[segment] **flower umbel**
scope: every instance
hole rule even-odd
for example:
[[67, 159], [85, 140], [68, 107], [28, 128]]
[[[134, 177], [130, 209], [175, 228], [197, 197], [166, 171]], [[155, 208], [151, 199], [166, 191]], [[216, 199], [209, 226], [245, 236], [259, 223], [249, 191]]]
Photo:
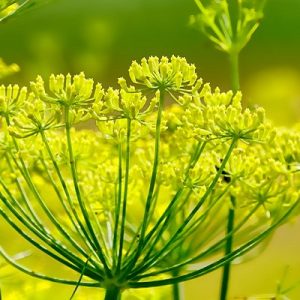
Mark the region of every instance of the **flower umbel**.
[[[39, 278], [71, 285], [101, 287], [107, 290], [106, 299], [117, 299], [124, 289], [156, 286], [176, 283], [204, 275], [242, 255], [258, 244], [289, 217], [298, 203], [299, 174], [291, 166], [297, 164], [298, 157], [292, 145], [285, 147], [281, 141], [283, 137], [275, 137], [275, 130], [265, 118], [263, 109], [242, 109], [240, 93], [223, 93], [218, 89], [213, 91], [197, 77], [194, 66], [177, 57], [157, 59], [152, 57], [130, 66], [130, 75], [134, 85], [128, 87], [124, 79], [118, 80], [122, 90], [110, 88], [105, 90], [82, 73], [74, 76], [52, 75], [47, 88], [40, 76], [31, 86], [33, 92], [27, 96], [26, 90], [16, 86], [0, 87], [0, 110], [4, 125], [1, 129], [0, 151], [5, 157], [0, 162], [0, 214], [13, 228], [37, 250], [52, 258], [78, 275], [79, 280], [51, 275], [40, 270], [32, 270], [16, 261], [1, 248], [1, 254], [10, 263], [26, 273]], [[234, 228], [235, 242], [232, 252], [224, 255], [222, 250], [231, 232], [225, 232], [223, 226], [227, 210], [233, 206], [235, 210], [237, 223]], [[177, 102], [170, 107], [165, 107], [165, 98], [169, 92]], [[78, 124], [87, 121], [94, 128], [79, 129]], [[211, 257], [212, 262], [203, 267], [198, 262]]]
[[229, 53], [235, 52], [238, 53], [245, 47], [258, 27], [263, 15], [263, 9], [265, 4], [265, 0], [240, 0], [236, 1], [220, 0], [210, 0], [206, 2], [202, 0], [194, 0], [200, 12], [200, 14], [191, 17], [191, 23], [196, 27], [205, 33], [206, 36], [222, 51]]
[[[171, 59], [163, 56], [160, 60], [158, 57], [142, 58], [141, 63], [133, 62], [129, 69], [129, 75], [131, 80], [137, 87], [141, 91], [149, 90], [169, 93], [176, 101], [190, 100], [193, 94], [196, 93], [202, 84], [202, 79], [198, 79], [197, 75], [195, 71], [196, 70], [195, 65], [187, 63], [186, 59], [184, 58], [172, 56]], [[129, 92], [134, 92], [136, 88], [132, 86], [128, 87], [125, 78], [119, 78], [119, 83], [122, 89]]]

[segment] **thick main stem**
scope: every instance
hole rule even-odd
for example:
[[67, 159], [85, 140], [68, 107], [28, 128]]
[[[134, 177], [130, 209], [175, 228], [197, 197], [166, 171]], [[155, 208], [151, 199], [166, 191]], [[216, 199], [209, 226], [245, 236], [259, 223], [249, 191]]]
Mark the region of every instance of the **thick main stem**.
[[182, 300], [184, 299], [183, 294], [182, 284], [178, 282], [177, 282], [173, 284], [172, 287], [173, 300]]
[[237, 51], [232, 51], [229, 55], [230, 64], [231, 82], [231, 88], [233, 91], [235, 95], [240, 88], [239, 69], [239, 52]]
[[110, 286], [106, 288], [105, 296], [104, 300], [120, 300], [121, 298], [121, 289], [118, 287], [114, 285]]
[[173, 300], [180, 300], [180, 290], [179, 283], [174, 283], [172, 286], [173, 296]]
[[[231, 197], [232, 206], [233, 207], [229, 209], [227, 227], [227, 232], [228, 237], [226, 241], [225, 248], [225, 256], [230, 254], [232, 251], [233, 239], [233, 235], [232, 233], [234, 229], [235, 208], [234, 210], [235, 201], [234, 197]], [[230, 261], [224, 265], [223, 270], [222, 278], [222, 282], [220, 294], [220, 300], [226, 300], [227, 298], [229, 283], [231, 265]]]

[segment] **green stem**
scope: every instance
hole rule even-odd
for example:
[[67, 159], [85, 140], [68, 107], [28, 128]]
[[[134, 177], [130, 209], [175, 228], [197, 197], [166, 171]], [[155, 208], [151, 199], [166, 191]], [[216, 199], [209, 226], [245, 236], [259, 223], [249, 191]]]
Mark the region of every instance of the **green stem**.
[[148, 224], [149, 218], [149, 211], [150, 211], [155, 187], [157, 174], [158, 170], [159, 160], [160, 142], [161, 128], [162, 114], [164, 102], [164, 92], [160, 90], [160, 98], [158, 111], [156, 125], [155, 146], [154, 160], [153, 165], [152, 173], [150, 182], [148, 194], [146, 202], [145, 211], [142, 226], [140, 238], [140, 244], [142, 244], [144, 240], [145, 235]]
[[105, 296], [105, 300], [120, 300], [121, 298], [121, 291], [119, 287], [113, 285], [106, 288]]
[[165, 91], [161, 90], [156, 122], [155, 145], [155, 150], [152, 170], [149, 188], [145, 206], [143, 219], [141, 223], [140, 239], [139, 240], [136, 251], [131, 260], [130, 260], [123, 273], [123, 276], [127, 274], [129, 270], [132, 270], [141, 254], [144, 247], [146, 233], [150, 214], [153, 203], [153, 198], [154, 194], [159, 163], [160, 140], [161, 134], [161, 127], [162, 115], [164, 104], [164, 92]]
[[118, 262], [117, 266], [117, 270], [119, 271], [121, 267], [122, 261], [122, 256], [124, 241], [125, 230], [125, 226], [127, 207], [128, 190], [129, 180], [130, 157], [130, 149], [131, 129], [131, 119], [127, 119], [127, 129], [126, 150], [126, 160], [125, 175], [124, 188], [123, 203], [121, 219], [120, 239], [119, 244]]
[[179, 283], [177, 282], [172, 285], [173, 300], [182, 300], [184, 299], [182, 289], [182, 285]]
[[179, 227], [176, 232], [172, 235], [166, 244], [159, 250], [146, 262], [140, 267], [134, 268], [129, 278], [134, 278], [138, 274], [150, 268], [153, 263], [162, 258], [164, 254], [176, 240], [179, 237], [183, 237], [182, 233], [183, 233], [186, 227], [194, 217], [208, 197], [213, 191], [231, 155], [231, 154], [235, 147], [238, 141], [236, 136], [232, 141], [230, 146], [225, 156], [219, 169], [212, 182], [205, 193], [201, 198], [197, 204], [193, 209], [189, 215], [183, 222]]
[[[169, 224], [169, 220], [171, 215], [174, 210], [179, 199], [181, 198], [184, 188], [180, 188], [174, 196], [170, 203], [160, 218], [156, 221], [154, 226], [146, 236], [145, 238], [144, 247], [151, 242], [151, 244], [148, 248], [148, 252], [145, 251], [144, 258], [140, 265], [142, 266], [147, 259], [150, 255], [153, 249], [155, 248], [157, 241], [159, 241], [162, 235], [166, 228]], [[188, 166], [185, 173], [185, 177], [184, 182], [186, 182], [188, 178], [189, 170], [193, 169], [200, 157], [206, 145], [206, 142], [203, 143], [199, 142], [196, 148], [195, 152], [192, 156]], [[188, 198], [184, 199], [187, 201]], [[161, 223], [163, 225], [160, 227]]]
[[[31, 276], [37, 278], [49, 281], [63, 284], [76, 286], [78, 283], [78, 281], [71, 280], [67, 280], [60, 278], [52, 277], [39, 273], [37, 273], [17, 263], [14, 259], [10, 258], [8, 254], [4, 252], [4, 251], [0, 246], [0, 255], [4, 258], [6, 262], [12, 265], [12, 266], [26, 274]], [[82, 286], [93, 287], [99, 287], [99, 282], [83, 282], [81, 281], [80, 285]]]
[[300, 203], [300, 199], [298, 199], [288, 210], [287, 212], [268, 228], [254, 238], [249, 241], [230, 253], [230, 254], [225, 256], [220, 259], [209, 264], [204, 267], [186, 274], [168, 278], [164, 279], [160, 278], [159, 280], [145, 281], [139, 281], [141, 280], [133, 281], [127, 281], [127, 288], [144, 288], [155, 287], [173, 284], [177, 282], [181, 282], [191, 280], [209, 273], [220, 268], [229, 261], [231, 261], [250, 251], [252, 249], [258, 244], [272, 233], [274, 229], [281, 225], [287, 219]]
[[122, 175], [123, 171], [122, 170], [122, 143], [120, 142], [118, 146], [118, 161], [119, 159], [118, 166], [118, 183], [116, 183], [116, 187], [115, 214], [114, 228], [113, 239], [113, 252], [114, 250], [113, 257], [113, 269], [115, 269], [117, 263], [118, 257], [118, 244], [117, 246], [118, 238], [119, 224], [121, 207], [122, 187]]
[[[66, 249], [62, 247], [59, 243], [56, 243], [51, 240], [51, 236], [48, 237], [41, 233], [33, 227], [23, 218], [22, 218], [6, 200], [7, 199], [0, 194], [0, 198], [2, 201], [16, 217], [19, 221], [27, 227], [31, 232], [37, 236], [41, 240], [36, 240], [19, 227], [0, 207], [0, 215], [23, 237], [29, 242], [37, 248], [58, 261], [63, 264], [77, 272], [81, 272], [82, 268], [82, 261], [77, 257]], [[93, 279], [98, 280], [99, 278], [99, 271], [95, 270], [94, 276], [92, 273], [86, 274], [88, 276]], [[41, 241], [42, 241], [56, 251], [58, 254], [49, 250]]]
[[[228, 218], [227, 229], [227, 233], [228, 237], [225, 246], [225, 255], [229, 255], [232, 251], [233, 239], [233, 235], [231, 234], [230, 236], [230, 233], [232, 233], [234, 229], [234, 225], [235, 211], [234, 207], [229, 209]], [[228, 291], [230, 274], [231, 264], [231, 262], [229, 262], [225, 264], [223, 268], [222, 281], [220, 296], [220, 300], [226, 300]], [[235, 199], [232, 195], [231, 200], [233, 207], [235, 203]]]
[[75, 164], [75, 160], [73, 152], [73, 148], [71, 136], [70, 108], [65, 106], [65, 128], [66, 132], [67, 146], [69, 157], [69, 162], [71, 170], [71, 174], [74, 187], [79, 206], [81, 211], [88, 230], [86, 237], [92, 242], [91, 244], [93, 247], [103, 265], [105, 271], [108, 276], [111, 276], [111, 272], [108, 266], [106, 258], [104, 255], [103, 250], [99, 242], [96, 234], [92, 225], [85, 203], [82, 198], [81, 193], [79, 186], [79, 182], [76, 168]]
[[239, 89], [240, 91], [240, 87], [239, 70], [239, 52], [237, 51], [232, 51], [229, 55], [230, 64], [231, 82], [231, 87], [234, 93], [235, 94]]
[[256, 208], [255, 209], [250, 211], [246, 217], [239, 223], [231, 233], [220, 240], [199, 254], [185, 261], [178, 264], [176, 264], [171, 267], [157, 271], [153, 271], [139, 276], [135, 277], [136, 280], [140, 280], [149, 277], [157, 276], [157, 275], [165, 273], [169, 273], [175, 270], [181, 269], [187, 265], [189, 265], [197, 261], [204, 260], [202, 259], [210, 255], [211, 256], [214, 252], [218, 252], [219, 249], [223, 248], [224, 240], [225, 242], [229, 235], [232, 235], [240, 229], [249, 219], [257, 209], [260, 206], [256, 206]]
[[[235, 95], [240, 88], [239, 69], [239, 51], [233, 50], [229, 54], [230, 63], [231, 81], [231, 87]], [[220, 300], [226, 300], [229, 284], [230, 271], [231, 265], [231, 260], [223, 266], [222, 283], [220, 293]], [[234, 208], [230, 208], [228, 213], [227, 230], [227, 234], [233, 232], [234, 220]], [[225, 246], [225, 255], [230, 254], [232, 250], [233, 234], [228, 236]], [[231, 197], [232, 204], [234, 204], [235, 199]]]

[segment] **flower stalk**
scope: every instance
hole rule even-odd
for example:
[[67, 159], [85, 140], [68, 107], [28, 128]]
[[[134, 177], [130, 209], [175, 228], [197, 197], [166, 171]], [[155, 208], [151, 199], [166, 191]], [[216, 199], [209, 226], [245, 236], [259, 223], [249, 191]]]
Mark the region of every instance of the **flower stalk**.
[[[123, 205], [121, 217], [120, 239], [118, 258], [118, 262], [116, 271], [119, 272], [121, 267], [122, 259], [123, 246], [124, 242], [125, 226], [127, 209], [128, 193], [129, 179], [130, 157], [130, 142], [131, 136], [131, 119], [127, 119], [127, 127], [126, 148], [126, 161], [124, 186]], [[115, 218], [118, 218], [117, 214]], [[121, 190], [121, 187], [118, 188]]]
[[235, 95], [240, 89], [240, 85], [239, 66], [239, 53], [234, 51], [231, 51], [233, 52], [229, 54], [230, 67], [231, 79], [231, 88]]
[[120, 300], [121, 298], [121, 291], [119, 287], [114, 285], [113, 285], [106, 287], [105, 298], [103, 299], [108, 300]]

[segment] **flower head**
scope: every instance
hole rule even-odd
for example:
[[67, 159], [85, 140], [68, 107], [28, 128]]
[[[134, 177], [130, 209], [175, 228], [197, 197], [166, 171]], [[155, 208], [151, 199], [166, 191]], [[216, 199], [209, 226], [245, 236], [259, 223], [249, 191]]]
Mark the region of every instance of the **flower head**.
[[89, 105], [98, 95], [102, 89], [100, 85], [97, 85], [94, 91], [94, 83], [93, 79], [89, 79], [85, 77], [83, 71], [82, 73], [72, 76], [69, 74], [65, 76], [61, 74], [57, 75], [52, 74], [49, 79], [49, 92], [46, 92], [44, 81], [40, 76], [37, 77], [36, 82], [31, 82], [31, 88], [34, 93], [36, 97], [40, 98], [42, 101], [50, 103], [74, 108], [81, 107], [85, 107]]
[[[236, 11], [230, 6], [234, 5], [227, 0], [211, 0], [207, 1], [199, 0], [194, 0], [200, 11], [200, 14], [191, 17], [191, 22], [195, 27], [199, 29], [222, 51], [229, 53], [238, 53], [247, 44], [258, 27], [259, 23], [263, 16], [263, 10], [265, 2], [264, 0], [241, 0], [237, 1], [237, 16], [233, 15], [231, 11]], [[233, 22], [235, 19], [238, 21]]]
[[6, 88], [3, 84], [0, 87], [0, 116], [8, 118], [15, 115], [22, 108], [23, 108], [24, 103], [27, 99], [27, 88], [22, 86], [21, 90], [18, 85], [8, 85]]
[[[143, 58], [140, 63], [134, 61], [129, 69], [129, 75], [132, 82], [137, 86], [141, 86], [141, 90], [146, 89], [169, 93], [177, 102], [178, 96], [191, 95], [203, 84], [200, 78], [197, 83], [197, 77], [195, 65], [187, 63], [186, 59], [184, 58], [172, 56], [171, 59], [165, 57], [159, 58], [157, 57]], [[124, 78], [120, 78], [119, 83], [123, 89], [134, 93], [134, 87], [128, 87]]]

